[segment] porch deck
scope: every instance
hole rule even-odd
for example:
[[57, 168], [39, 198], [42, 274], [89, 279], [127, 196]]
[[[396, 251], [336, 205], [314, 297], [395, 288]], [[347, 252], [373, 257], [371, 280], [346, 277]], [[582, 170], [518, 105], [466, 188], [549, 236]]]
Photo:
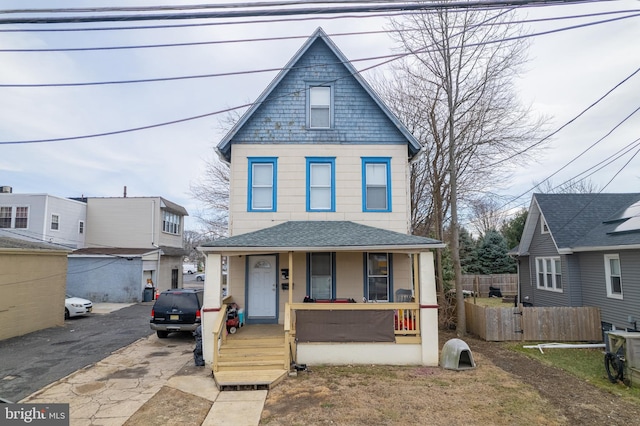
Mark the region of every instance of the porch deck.
[[288, 370], [284, 368], [285, 356], [285, 335], [283, 325], [250, 325], [239, 328], [235, 334], [228, 334], [221, 344], [217, 366], [217, 371], [214, 371], [214, 377], [217, 387], [222, 390], [270, 389], [286, 377]]

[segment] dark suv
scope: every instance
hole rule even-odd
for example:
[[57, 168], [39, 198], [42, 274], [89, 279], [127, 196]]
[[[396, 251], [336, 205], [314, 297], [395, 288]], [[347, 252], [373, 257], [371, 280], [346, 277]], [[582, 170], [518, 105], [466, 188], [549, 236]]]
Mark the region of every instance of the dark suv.
[[157, 299], [152, 309], [150, 324], [151, 329], [156, 331], [159, 338], [166, 338], [170, 332], [177, 331], [188, 331], [193, 332], [201, 323], [201, 309], [203, 302], [203, 289], [171, 289], [162, 292]]

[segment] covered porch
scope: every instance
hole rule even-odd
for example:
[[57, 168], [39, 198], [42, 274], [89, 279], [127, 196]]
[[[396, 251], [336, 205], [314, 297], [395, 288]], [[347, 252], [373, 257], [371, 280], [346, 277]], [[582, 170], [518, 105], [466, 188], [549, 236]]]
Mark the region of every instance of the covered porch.
[[[407, 235], [348, 222], [288, 222], [274, 227], [207, 244], [200, 248], [208, 256], [203, 313], [203, 346], [205, 362], [210, 364], [216, 378], [229, 377], [229, 371], [253, 371], [278, 370], [283, 377], [293, 364], [391, 364], [438, 365], [437, 303], [432, 249], [444, 247], [442, 243], [431, 239]], [[232, 345], [239, 346], [238, 340], [257, 343], [259, 331], [266, 325], [277, 325], [282, 335], [277, 341], [273, 339], [268, 350], [257, 350], [264, 359], [248, 355], [249, 350], [227, 350]], [[234, 334], [229, 334], [226, 327], [227, 307], [234, 303], [243, 311], [245, 325]], [[223, 272], [227, 275], [226, 295], [223, 295]], [[235, 353], [235, 360], [231, 360], [229, 353]], [[223, 257], [227, 270], [223, 271]]]

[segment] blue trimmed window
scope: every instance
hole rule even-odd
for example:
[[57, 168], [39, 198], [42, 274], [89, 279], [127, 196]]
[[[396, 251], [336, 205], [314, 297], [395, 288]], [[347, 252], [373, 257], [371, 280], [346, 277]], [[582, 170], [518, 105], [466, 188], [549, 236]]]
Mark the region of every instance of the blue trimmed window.
[[248, 181], [248, 211], [263, 212], [273, 212], [277, 211], [276, 207], [277, 191], [277, 157], [248, 157], [248, 168], [249, 172]]
[[311, 129], [330, 129], [333, 123], [332, 104], [332, 85], [318, 85], [308, 84], [308, 127]]
[[390, 163], [391, 159], [387, 157], [362, 157], [362, 192], [363, 212], [391, 212], [391, 176]]
[[335, 212], [335, 157], [306, 157], [306, 212]]

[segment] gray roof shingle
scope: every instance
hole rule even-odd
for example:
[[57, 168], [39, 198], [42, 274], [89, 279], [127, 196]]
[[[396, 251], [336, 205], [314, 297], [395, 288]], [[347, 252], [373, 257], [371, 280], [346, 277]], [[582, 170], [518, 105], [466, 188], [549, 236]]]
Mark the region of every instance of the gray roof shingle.
[[440, 248], [445, 246], [440, 241], [429, 238], [405, 234], [364, 225], [348, 221], [289, 221], [269, 228], [214, 241], [202, 245], [203, 251], [216, 251], [205, 249], [212, 248], [229, 250], [240, 249], [319, 249], [344, 250], [364, 248], [386, 250], [401, 249], [405, 250], [414, 249]]
[[625, 209], [640, 199], [640, 193], [600, 193], [596, 194], [535, 194], [534, 196], [558, 247], [559, 248], [590, 247], [599, 247], [625, 245], [640, 244], [640, 232], [619, 233], [611, 233], [616, 227], [618, 223], [604, 223], [618, 216], [620, 211]]

